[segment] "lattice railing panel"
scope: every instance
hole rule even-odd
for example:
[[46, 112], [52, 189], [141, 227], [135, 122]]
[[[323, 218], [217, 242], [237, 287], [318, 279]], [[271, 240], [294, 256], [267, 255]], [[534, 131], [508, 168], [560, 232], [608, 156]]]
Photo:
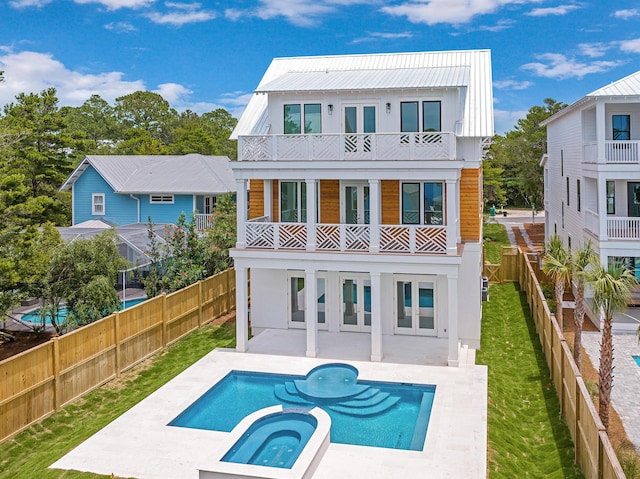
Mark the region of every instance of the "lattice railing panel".
[[410, 234], [409, 227], [403, 226], [381, 226], [380, 231], [380, 251], [387, 252], [410, 252]]
[[441, 228], [433, 227], [415, 227], [415, 251], [423, 253], [442, 253], [446, 252], [446, 243], [447, 237], [446, 232], [446, 228], [442, 227]]
[[279, 229], [279, 248], [298, 249], [306, 249], [307, 233], [306, 224], [296, 223], [278, 223]]
[[348, 251], [368, 251], [370, 242], [370, 229], [369, 225], [344, 225], [345, 245], [345, 249]]
[[274, 239], [275, 227], [276, 223], [254, 222], [247, 222], [245, 231], [247, 247], [258, 248], [274, 248], [275, 243]]
[[318, 250], [339, 251], [340, 249], [340, 225], [332, 225], [322, 224], [316, 226], [316, 245]]
[[277, 150], [275, 159], [292, 160], [305, 160], [309, 158], [308, 145], [308, 141], [306, 135], [284, 135], [277, 137]]

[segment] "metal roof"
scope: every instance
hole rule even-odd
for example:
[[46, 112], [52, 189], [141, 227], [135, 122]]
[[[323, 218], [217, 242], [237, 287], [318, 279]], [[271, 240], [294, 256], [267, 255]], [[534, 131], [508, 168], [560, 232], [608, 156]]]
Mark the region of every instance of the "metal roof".
[[[269, 121], [266, 115], [268, 95], [257, 93], [269, 88], [291, 88], [283, 91], [291, 91], [294, 83], [301, 84], [300, 78], [318, 78], [322, 72], [339, 73], [335, 77], [355, 84], [357, 79], [363, 85], [366, 81], [373, 89], [373, 83], [381, 90], [407, 87], [411, 80], [405, 76], [417, 75], [425, 75], [424, 70], [434, 70], [430, 74], [434, 84], [439, 74], [448, 79], [452, 84], [445, 85], [445, 78], [440, 81], [440, 87], [461, 87], [460, 75], [468, 75], [466, 88], [462, 89], [464, 96], [464, 116], [460, 134], [464, 136], [483, 137], [494, 136], [492, 81], [490, 50], [464, 50], [455, 51], [379, 54], [281, 58], [277, 58], [272, 61], [240, 119], [231, 136], [232, 140], [241, 135], [263, 134], [267, 133]], [[305, 77], [292, 75], [306, 72], [310, 75]], [[373, 72], [390, 70], [388, 75]], [[372, 75], [371, 81], [365, 78], [365, 74]], [[351, 89], [345, 86], [338, 89]]]
[[292, 92], [350, 91], [375, 90], [388, 90], [463, 86], [467, 86], [469, 81], [469, 66], [460, 66], [458, 67], [408, 68], [377, 70], [328, 70], [312, 72], [288, 72], [258, 89], [255, 93]]
[[71, 190], [72, 186], [88, 166], [92, 166], [113, 189], [116, 193], [131, 194], [152, 194], [156, 193], [175, 194], [219, 194], [235, 191], [235, 180], [229, 164], [229, 158], [222, 156], [207, 156], [196, 154], [186, 155], [91, 155], [86, 157], [63, 184], [60, 190]]

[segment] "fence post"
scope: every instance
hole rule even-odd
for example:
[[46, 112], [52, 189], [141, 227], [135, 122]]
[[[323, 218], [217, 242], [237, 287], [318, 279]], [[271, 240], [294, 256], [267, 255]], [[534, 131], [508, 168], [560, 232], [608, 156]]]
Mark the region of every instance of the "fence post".
[[54, 387], [54, 410], [56, 411], [59, 409], [61, 401], [61, 395], [60, 372], [60, 360], [59, 341], [59, 337], [53, 337], [53, 365]]
[[199, 281], [198, 282], [198, 303], [199, 307], [198, 312], [198, 326], [199, 330], [202, 326], [203, 320], [203, 297], [202, 290], [203, 292], [202, 280], [201, 280]]
[[121, 349], [120, 326], [120, 322], [119, 318], [120, 314], [117, 310], [114, 314], [114, 328], [115, 344], [116, 348], [115, 353], [115, 359], [116, 377], [120, 377], [121, 367]]
[[226, 279], [226, 294], [225, 292], [226, 297], [225, 301], [226, 307], [225, 314], [228, 314], [231, 310], [231, 297], [230, 280], [230, 276], [231, 276], [229, 272], [231, 270], [227, 270], [225, 271]]
[[161, 342], [163, 350], [166, 346], [167, 342], [167, 326], [168, 318], [167, 301], [167, 297], [166, 293], [162, 293], [162, 325]]

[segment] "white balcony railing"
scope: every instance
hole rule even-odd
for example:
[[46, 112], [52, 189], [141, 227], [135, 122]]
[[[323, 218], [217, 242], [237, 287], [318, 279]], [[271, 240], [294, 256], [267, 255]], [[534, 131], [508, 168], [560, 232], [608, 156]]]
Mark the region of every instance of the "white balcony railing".
[[590, 210], [585, 210], [585, 228], [594, 234], [609, 240], [636, 240], [640, 239], [640, 218], [636, 217], [608, 217], [606, 220], [606, 235], [600, 235], [600, 219], [598, 214]]
[[213, 219], [214, 215], [210, 214], [195, 214], [196, 227], [198, 230], [202, 230], [210, 228], [213, 226]]
[[455, 135], [451, 132], [438, 132], [436, 133], [382, 133], [360, 134], [316, 134], [294, 135], [259, 135], [239, 137], [238, 150], [239, 161], [276, 161], [337, 160], [452, 160], [456, 158]]
[[[640, 162], [639, 147], [640, 141], [634, 140], [629, 141], [615, 140], [607, 140], [605, 143], [605, 156], [602, 161], [609, 164], [636, 164]], [[585, 163], [599, 163], [598, 150], [598, 146], [597, 142], [590, 142], [583, 145], [583, 157]]]
[[594, 234], [598, 235], [600, 229], [599, 216], [596, 212], [587, 209], [585, 212], [585, 225], [584, 225], [586, 229]]
[[[332, 224], [315, 224], [316, 251], [368, 252], [373, 247], [378, 247], [379, 252], [408, 253], [441, 254], [446, 253], [447, 243], [447, 228], [443, 226], [398, 225]], [[260, 221], [247, 221], [246, 226], [246, 248], [307, 250], [307, 225], [303, 223], [276, 223]], [[379, 245], [372, 245], [371, 240], [374, 229], [378, 230]]]

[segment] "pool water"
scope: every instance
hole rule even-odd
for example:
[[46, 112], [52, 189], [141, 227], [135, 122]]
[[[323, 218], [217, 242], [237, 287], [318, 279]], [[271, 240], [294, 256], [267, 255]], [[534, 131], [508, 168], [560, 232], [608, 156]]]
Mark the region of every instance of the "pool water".
[[[325, 374], [321, 368], [315, 368], [306, 376], [287, 375], [241, 371], [232, 371], [168, 424], [174, 426], [229, 432], [246, 416], [259, 409], [280, 404], [285, 408], [311, 408], [318, 406], [325, 410], [331, 418], [331, 441], [336, 443], [421, 451], [423, 447], [436, 388], [434, 385], [425, 385], [357, 380], [357, 369], [346, 365], [331, 365], [342, 367], [337, 369], [337, 377]], [[320, 386], [325, 381], [327, 386]]]
[[[42, 320], [40, 315], [40, 311], [41, 310], [37, 309], [29, 313], [24, 314], [21, 319], [21, 321], [35, 323], [41, 323]], [[138, 298], [127, 300], [122, 302], [121, 310], [129, 308], [147, 300], [149, 298]], [[62, 323], [64, 323], [64, 318], [66, 318], [67, 312], [66, 308], [63, 304], [59, 311], [59, 317]], [[52, 324], [51, 317], [47, 314], [46, 320], [46, 324]]]
[[640, 356], [632, 356], [637, 365], [640, 366]]

